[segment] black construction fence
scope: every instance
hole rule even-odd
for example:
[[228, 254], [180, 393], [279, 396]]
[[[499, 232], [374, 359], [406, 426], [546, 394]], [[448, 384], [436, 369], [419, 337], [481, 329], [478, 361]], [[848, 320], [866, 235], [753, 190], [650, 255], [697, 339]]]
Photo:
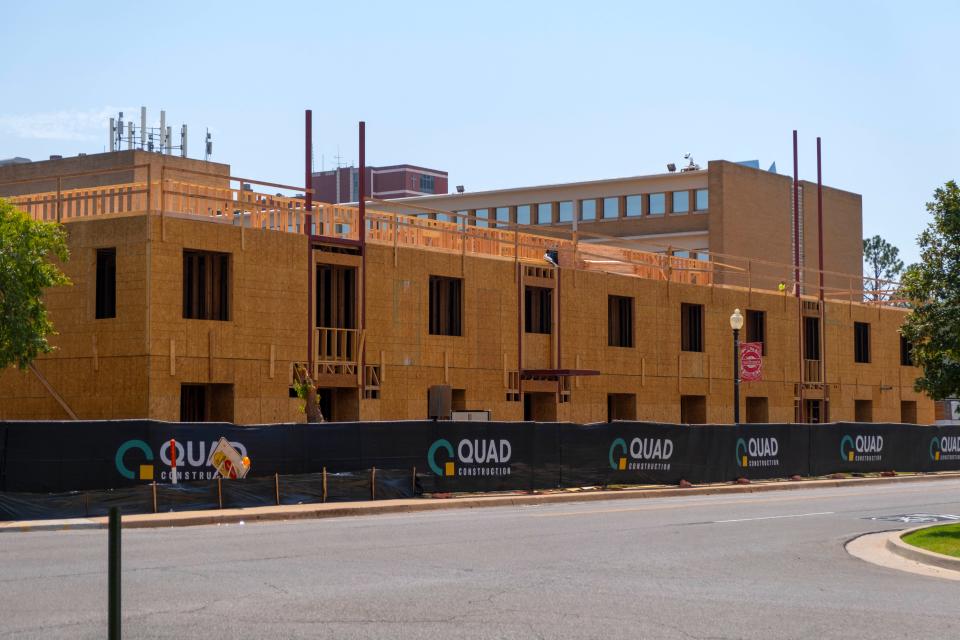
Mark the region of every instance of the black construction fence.
[[[105, 516], [111, 506], [121, 506], [124, 514], [411, 497], [427, 493], [509, 491], [592, 486], [723, 482], [741, 478], [756, 479], [886, 471], [923, 472], [960, 470], [960, 426], [925, 426], [876, 423], [691, 425], [622, 421], [588, 424], [558, 423], [417, 421], [239, 426], [227, 423], [171, 423], [147, 420], [0, 423], [0, 520]], [[247, 479], [219, 480], [207, 458], [222, 436], [253, 462]], [[176, 442], [179, 484], [173, 485], [169, 479], [171, 438]]]

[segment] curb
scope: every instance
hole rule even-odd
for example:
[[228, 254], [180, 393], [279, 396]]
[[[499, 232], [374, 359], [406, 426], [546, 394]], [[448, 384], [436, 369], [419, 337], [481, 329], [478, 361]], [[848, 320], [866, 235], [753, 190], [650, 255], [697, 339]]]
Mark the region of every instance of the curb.
[[[644, 489], [605, 490], [535, 494], [476, 496], [443, 499], [437, 498], [422, 498], [342, 503], [319, 503], [216, 510], [173, 512], [123, 516], [123, 527], [128, 529], [227, 524], [286, 520], [331, 518], [383, 514], [413, 513], [449, 509], [518, 506], [599, 501], [756, 493], [809, 489], [891, 484], [958, 479], [960, 473], [948, 473], [871, 478], [855, 478], [797, 481], [778, 480], [759, 484], [737, 485], [711, 485], [687, 488], [665, 487]], [[13, 521], [0, 524], [0, 533], [17, 532], [107, 529], [107, 517], [66, 520]]]
[[905, 559], [940, 568], [960, 572], [960, 558], [925, 550], [907, 543], [902, 540], [904, 536], [917, 531], [943, 525], [949, 523], [940, 523], [936, 524], [920, 526], [905, 530], [892, 532], [887, 536], [886, 546], [891, 552]]

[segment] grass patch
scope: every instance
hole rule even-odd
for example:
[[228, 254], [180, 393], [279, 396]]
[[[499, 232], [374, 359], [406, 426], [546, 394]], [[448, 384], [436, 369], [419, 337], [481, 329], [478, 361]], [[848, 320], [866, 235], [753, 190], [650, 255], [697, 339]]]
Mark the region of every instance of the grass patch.
[[951, 524], [924, 529], [910, 534], [903, 538], [904, 542], [934, 552], [955, 557], [960, 557], [960, 524]]

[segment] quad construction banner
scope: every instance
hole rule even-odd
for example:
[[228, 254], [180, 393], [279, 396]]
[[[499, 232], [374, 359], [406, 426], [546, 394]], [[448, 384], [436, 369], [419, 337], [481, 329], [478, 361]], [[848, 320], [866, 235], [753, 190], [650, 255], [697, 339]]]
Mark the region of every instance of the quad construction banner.
[[[0, 422], [0, 516], [59, 517], [102, 515], [111, 503], [126, 505], [136, 513], [155, 509], [160, 511], [268, 504], [320, 501], [400, 497], [429, 493], [520, 490], [609, 485], [729, 482], [741, 477], [754, 479], [886, 471], [960, 471], [960, 425], [928, 426], [871, 423], [699, 425], [620, 421], [587, 424], [514, 422], [413, 421], [239, 426], [225, 423], [170, 423], [146, 420], [56, 422]], [[247, 456], [252, 462], [246, 479], [223, 483], [218, 492], [218, 471], [214, 463], [222, 437], [240, 458]], [[175, 440], [180, 485], [170, 485], [170, 439]], [[326, 469], [326, 493], [320, 478]]]

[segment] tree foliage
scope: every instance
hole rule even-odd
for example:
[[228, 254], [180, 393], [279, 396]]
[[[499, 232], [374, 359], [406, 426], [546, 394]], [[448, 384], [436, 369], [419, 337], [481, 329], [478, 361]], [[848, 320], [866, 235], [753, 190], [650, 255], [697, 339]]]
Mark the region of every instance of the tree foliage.
[[865, 285], [867, 298], [877, 301], [887, 300], [892, 297], [892, 285], [884, 282], [898, 280], [905, 266], [899, 258], [899, 249], [877, 235], [863, 240], [863, 257], [866, 268], [866, 275], [869, 279]]
[[25, 213], [16, 209], [7, 201], [0, 199], [0, 371], [13, 364], [24, 370], [39, 353], [46, 353], [53, 350], [46, 337], [55, 333], [43, 300], [43, 293], [46, 288], [70, 284], [69, 279], [50, 258], [55, 257], [65, 262], [69, 256], [64, 228], [59, 224], [34, 221]]
[[910, 301], [913, 309], [902, 328], [902, 335], [911, 342], [914, 364], [923, 368], [923, 376], [916, 381], [916, 388], [938, 399], [960, 395], [960, 189], [955, 181], [949, 181], [941, 188], [936, 189], [933, 201], [925, 205], [934, 218], [918, 238], [922, 260], [908, 269], [903, 279], [902, 291]]
[[307, 416], [307, 423], [317, 423], [324, 422], [325, 420], [320, 408], [320, 397], [318, 389], [307, 370], [302, 364], [296, 363], [294, 366], [294, 388], [299, 398], [305, 402], [301, 408]]

